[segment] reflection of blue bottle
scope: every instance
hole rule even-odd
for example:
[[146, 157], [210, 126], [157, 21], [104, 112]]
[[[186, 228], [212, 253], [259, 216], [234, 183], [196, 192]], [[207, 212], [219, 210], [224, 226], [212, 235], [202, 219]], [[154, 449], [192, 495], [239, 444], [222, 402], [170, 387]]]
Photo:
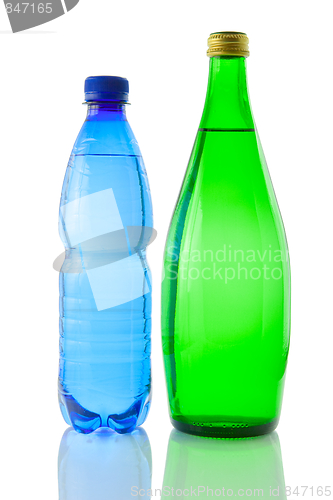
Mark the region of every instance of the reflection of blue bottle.
[[[121, 436], [108, 429], [102, 429], [91, 435], [87, 436], [75, 432], [71, 429], [67, 429], [63, 436], [60, 447], [58, 465], [59, 500], [124, 500], [132, 498], [136, 492], [146, 493], [151, 487], [151, 451], [148, 437], [144, 429], [137, 429], [131, 433]], [[149, 498], [145, 493], [141, 498]]]
[[278, 435], [276, 432], [256, 438], [219, 440], [205, 439], [201, 437], [184, 434], [174, 429], [170, 435], [163, 485], [163, 498], [170, 497], [174, 487], [174, 495], [182, 498], [187, 496], [218, 497], [258, 497], [266, 499], [277, 497], [282, 500], [286, 499], [284, 477], [281, 453]]
[[151, 199], [147, 177], [139, 148], [125, 115], [125, 104], [128, 98], [128, 81], [121, 77], [88, 77], [85, 84], [85, 97], [88, 104], [88, 113], [74, 146], [65, 175], [60, 206], [59, 223], [60, 236], [66, 248], [66, 259], [60, 273], [60, 349], [59, 394], [60, 407], [66, 422], [80, 432], [89, 433], [100, 427], [110, 427], [120, 433], [130, 431], [144, 422], [150, 406], [150, 387], [151, 282], [149, 269], [146, 260], [146, 237], [142, 237], [146, 229], [153, 227]]

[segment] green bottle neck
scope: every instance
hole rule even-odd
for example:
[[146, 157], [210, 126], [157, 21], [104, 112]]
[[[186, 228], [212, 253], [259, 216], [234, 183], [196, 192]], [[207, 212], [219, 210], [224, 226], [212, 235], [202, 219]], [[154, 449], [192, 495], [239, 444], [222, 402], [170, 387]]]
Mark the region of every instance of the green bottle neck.
[[205, 104], [202, 117], [200, 124], [200, 128], [217, 129], [254, 129], [254, 122], [252, 116], [247, 88], [246, 67], [246, 59], [243, 57], [236, 57], [216, 56], [210, 58], [210, 63], [208, 85]]

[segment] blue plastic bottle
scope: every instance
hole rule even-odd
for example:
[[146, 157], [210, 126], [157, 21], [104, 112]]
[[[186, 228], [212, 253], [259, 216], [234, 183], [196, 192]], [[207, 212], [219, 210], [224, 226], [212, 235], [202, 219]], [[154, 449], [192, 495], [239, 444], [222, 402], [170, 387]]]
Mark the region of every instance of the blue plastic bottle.
[[100, 427], [109, 427], [120, 433], [129, 432], [145, 421], [150, 406], [151, 382], [150, 353], [151, 317], [151, 280], [146, 258], [146, 247], [152, 233], [153, 224], [151, 199], [147, 176], [139, 148], [126, 117], [125, 106], [128, 99], [128, 80], [119, 77], [100, 76], [87, 78], [85, 82], [85, 98], [88, 105], [87, 117], [76, 140], [67, 168], [62, 191], [59, 218], [59, 232], [67, 252], [60, 273], [60, 342], [59, 399], [61, 411], [66, 422], [79, 432], [89, 433]]

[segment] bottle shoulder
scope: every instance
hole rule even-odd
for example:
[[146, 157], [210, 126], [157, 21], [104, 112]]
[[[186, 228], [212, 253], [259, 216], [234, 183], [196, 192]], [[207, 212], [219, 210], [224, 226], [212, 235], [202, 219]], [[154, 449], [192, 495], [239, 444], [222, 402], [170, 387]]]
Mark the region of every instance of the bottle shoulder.
[[86, 120], [83, 124], [74, 145], [72, 152], [73, 155], [118, 155], [141, 156], [140, 149], [130, 125], [127, 120], [115, 120], [95, 121]]
[[174, 239], [179, 232], [190, 227], [189, 234], [198, 231], [201, 241], [205, 244], [205, 235], [214, 238], [221, 232], [225, 235], [230, 230], [232, 234], [248, 234], [251, 226], [252, 233], [257, 232], [258, 241], [262, 239], [262, 233], [270, 233], [273, 240], [279, 234], [280, 245], [284, 246], [284, 231], [282, 221], [273, 187], [262, 150], [258, 135], [255, 131], [215, 131], [203, 132], [199, 131], [194, 146], [181, 191], [179, 196], [169, 234], [169, 238]]

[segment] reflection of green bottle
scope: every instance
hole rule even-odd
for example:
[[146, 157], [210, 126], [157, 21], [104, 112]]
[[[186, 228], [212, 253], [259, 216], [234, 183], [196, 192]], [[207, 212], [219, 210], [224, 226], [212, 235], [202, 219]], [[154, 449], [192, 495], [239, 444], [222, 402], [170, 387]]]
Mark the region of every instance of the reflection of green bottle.
[[269, 499], [276, 497], [286, 500], [284, 477], [279, 439], [276, 432], [256, 438], [229, 440], [220, 440], [202, 439], [196, 436], [190, 436], [173, 430], [170, 436], [164, 477], [162, 499], [172, 495], [172, 487], [175, 496], [180, 498], [191, 497], [250, 497]]
[[206, 101], [200, 126], [171, 224], [165, 250], [164, 277], [162, 289], [162, 326], [163, 348], [172, 422], [179, 430], [195, 434], [220, 437], [251, 436], [268, 433], [275, 428], [279, 420], [289, 343], [290, 307], [290, 284], [288, 251], [281, 217], [251, 112], [247, 90], [245, 58], [248, 54], [248, 40], [245, 34], [228, 32], [211, 34], [209, 41], [210, 70]]

